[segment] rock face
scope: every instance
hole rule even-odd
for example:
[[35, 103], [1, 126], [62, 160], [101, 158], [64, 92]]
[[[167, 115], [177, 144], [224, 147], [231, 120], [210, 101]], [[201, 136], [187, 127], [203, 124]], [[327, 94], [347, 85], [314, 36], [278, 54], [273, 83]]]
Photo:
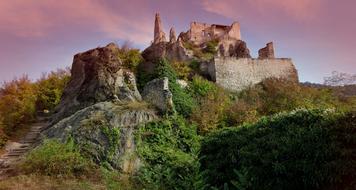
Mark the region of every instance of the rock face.
[[137, 102], [121, 103], [101, 102], [83, 109], [57, 123], [43, 132], [46, 138], [55, 138], [65, 142], [70, 136], [78, 146], [82, 153], [90, 157], [97, 163], [106, 163], [106, 166], [114, 168], [126, 173], [133, 173], [139, 168], [140, 162], [135, 153], [134, 131], [136, 126], [153, 120], [157, 118], [156, 114], [152, 110], [148, 109], [146, 104]]
[[64, 91], [61, 102], [57, 107], [53, 119], [54, 123], [82, 108], [95, 104], [95, 103], [109, 100], [128, 101], [132, 101], [141, 100], [141, 97], [136, 87], [135, 77], [132, 72], [125, 68], [118, 56], [118, 52], [119, 48], [114, 44], [110, 44], [105, 47], [93, 49], [83, 53], [80, 53], [74, 56], [74, 60], [72, 66], [71, 79]]
[[163, 29], [163, 27], [161, 21], [160, 15], [158, 13], [155, 15], [155, 19], [154, 34], [154, 39], [153, 44], [157, 44], [162, 42], [166, 42], [165, 32], [164, 34]]
[[161, 79], [155, 79], [147, 83], [143, 90], [142, 95], [142, 96], [145, 101], [150, 103], [157, 108], [163, 113], [168, 113], [173, 111], [173, 105], [172, 94], [170, 90], [169, 89], [169, 81], [167, 77], [165, 77]]
[[273, 42], [270, 42], [265, 45], [267, 46], [263, 48], [258, 51], [259, 57], [257, 58], [262, 59], [273, 59], [275, 58], [274, 51]]

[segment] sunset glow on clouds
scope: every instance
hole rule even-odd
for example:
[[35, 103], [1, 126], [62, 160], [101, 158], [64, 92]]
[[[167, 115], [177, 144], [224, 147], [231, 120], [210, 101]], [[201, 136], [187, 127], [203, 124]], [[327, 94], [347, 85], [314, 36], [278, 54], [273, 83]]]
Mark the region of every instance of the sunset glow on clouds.
[[[116, 38], [124, 38], [128, 40], [136, 40], [142, 42], [148, 42], [151, 36], [149, 36], [152, 18], [145, 18], [139, 17], [130, 19], [126, 18], [122, 11], [123, 10], [130, 6], [130, 0], [123, 4], [121, 2], [117, 9], [110, 9], [109, 4], [101, 3], [104, 1], [92, 0], [63, 0], [65, 1], [49, 0], [42, 1], [34, 0], [12, 0], [10, 1], [4, 1], [0, 2], [0, 20], [2, 32], [12, 32], [20, 37], [42, 37], [50, 34], [55, 30], [57, 26], [66, 24], [79, 26], [91, 25], [96, 29], [102, 32], [109, 37]], [[144, 3], [139, 2], [138, 7], [141, 7]]]
[[316, 17], [321, 5], [321, 0], [246, 0], [218, 0], [220, 1], [212, 0], [203, 0], [202, 2], [203, 6], [207, 11], [219, 14], [228, 17], [233, 18], [237, 18], [249, 15], [252, 16], [253, 14], [256, 15], [266, 17], [273, 15], [273, 13], [278, 14], [282, 13], [284, 17], [285, 15], [293, 19], [301, 21], [306, 21], [312, 19]]
[[356, 32], [356, 15], [355, 11], [356, 3], [352, 0], [346, 0], [339, 2], [331, 0], [200, 0], [194, 1], [184, 0], [62, 0], [0, 0], [0, 81], [9, 80], [16, 76], [26, 73], [32, 78], [37, 78], [43, 72], [71, 65], [73, 54], [99, 46], [103, 46], [112, 41], [120, 43], [126, 40], [133, 42], [134, 46], [142, 49], [148, 46], [153, 36], [153, 21], [155, 12], [160, 12], [167, 34], [170, 26], [176, 27], [177, 33], [187, 30], [191, 21], [200, 21], [213, 23], [230, 24], [234, 21], [240, 21], [242, 29], [242, 36], [255, 57], [257, 50], [265, 45], [268, 41], [274, 41], [276, 45], [276, 54], [280, 57], [290, 57], [294, 60], [302, 80], [321, 82], [323, 77], [330, 74], [334, 70], [352, 73], [356, 73], [356, 62], [352, 59], [356, 52], [356, 41], [354, 36]]

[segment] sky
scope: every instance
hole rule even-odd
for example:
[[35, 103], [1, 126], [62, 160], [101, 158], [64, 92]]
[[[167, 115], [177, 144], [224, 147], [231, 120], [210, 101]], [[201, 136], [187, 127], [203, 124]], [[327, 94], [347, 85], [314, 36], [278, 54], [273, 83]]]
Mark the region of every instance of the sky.
[[153, 39], [154, 13], [159, 12], [167, 35], [170, 27], [174, 27], [178, 34], [189, 29], [190, 22], [195, 21], [218, 24], [230, 25], [234, 21], [240, 22], [242, 39], [247, 42], [248, 47], [253, 57], [257, 57], [258, 49], [264, 47], [267, 42], [273, 41], [277, 57], [292, 58], [299, 74], [300, 81], [323, 82], [323, 77], [331, 75], [332, 71], [336, 71], [356, 74], [356, 15], [356, 0], [204, 0], [59, 0], [0, 0], [0, 81], [7, 81], [25, 74], [34, 80], [40, 77], [42, 73], [71, 66], [73, 57], [77, 53], [101, 46], [104, 46], [111, 42], [122, 44], [128, 41], [134, 47], [142, 50], [148, 46]]

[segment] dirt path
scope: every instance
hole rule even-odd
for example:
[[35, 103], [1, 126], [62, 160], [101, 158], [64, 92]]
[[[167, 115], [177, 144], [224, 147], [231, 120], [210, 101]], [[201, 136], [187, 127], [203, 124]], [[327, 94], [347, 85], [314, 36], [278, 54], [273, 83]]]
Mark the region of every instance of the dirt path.
[[2, 155], [0, 157], [0, 180], [6, 178], [8, 174], [13, 168], [14, 165], [20, 161], [27, 152], [32, 149], [34, 145], [39, 139], [41, 130], [47, 126], [49, 124], [44, 120], [46, 119], [42, 119], [37, 123], [32, 124], [29, 131], [22, 139], [17, 142], [9, 141], [5, 147], [6, 152]]

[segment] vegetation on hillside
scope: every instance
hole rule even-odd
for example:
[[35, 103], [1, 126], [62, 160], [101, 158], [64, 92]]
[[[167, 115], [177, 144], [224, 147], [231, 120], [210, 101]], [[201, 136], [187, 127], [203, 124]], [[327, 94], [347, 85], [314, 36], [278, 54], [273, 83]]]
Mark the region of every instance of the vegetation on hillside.
[[6, 140], [19, 130], [24, 128], [35, 119], [37, 112], [42, 112], [45, 110], [52, 111], [59, 102], [65, 86], [69, 79], [69, 69], [63, 70], [60, 69], [56, 71], [48, 74], [43, 74], [39, 81], [33, 82], [26, 76], [22, 76], [21, 78], [15, 79], [9, 82], [5, 82], [0, 89], [0, 149], [5, 144]]
[[[199, 62], [173, 62], [163, 59], [157, 61], [153, 73], [149, 74], [137, 69], [137, 64], [141, 62], [142, 58], [138, 50], [122, 48], [118, 55], [127, 67], [136, 72], [139, 89], [152, 79], [165, 77], [169, 78], [169, 87], [173, 95], [174, 112], [162, 114], [161, 120], [137, 126], [135, 133], [136, 152], [140, 159], [141, 168], [134, 176], [128, 176], [117, 171], [104, 169], [105, 163], [93, 163], [85, 152], [80, 152], [77, 144], [70, 140], [65, 143], [54, 140], [46, 140], [29, 154], [19, 166], [19, 176], [1, 183], [5, 188], [15, 180], [21, 178], [26, 180], [43, 179], [38, 186], [53, 182], [53, 186], [47, 188], [62, 188], [69, 187], [58, 181], [66, 181], [79, 189], [233, 189], [325, 189], [329, 187], [340, 189], [355, 187], [356, 162], [355, 157], [356, 135], [355, 116], [356, 98], [352, 96], [340, 96], [331, 88], [315, 88], [277, 79], [268, 79], [239, 93], [233, 93], [225, 90], [199, 75]], [[59, 102], [65, 86], [69, 79], [69, 70], [59, 70], [46, 75], [34, 83], [25, 76], [3, 84], [0, 90], [0, 148], [18, 129], [25, 128], [27, 124], [34, 120], [38, 111], [48, 110], [52, 111]], [[108, 156], [118, 147], [117, 131], [106, 130], [112, 148], [107, 152]], [[206, 56], [215, 53], [217, 44], [213, 40], [200, 50]], [[182, 88], [176, 79], [182, 79], [188, 82], [188, 87]]]
[[154, 122], [145, 125], [140, 128], [137, 135], [138, 143], [138, 153], [143, 162], [143, 166], [138, 173], [138, 178], [141, 184], [148, 189], [194, 189], [200, 185], [199, 163], [198, 159], [199, 143], [199, 137], [196, 131], [196, 127], [187, 123], [182, 116], [174, 115], [163, 119], [162, 121]]
[[227, 186], [231, 189], [350, 189], [356, 188], [356, 162], [355, 158], [356, 154], [355, 148], [356, 144], [356, 113], [340, 113], [330, 110], [299, 110], [288, 113], [283, 113], [270, 117], [263, 117], [256, 123], [221, 130], [206, 137], [202, 142], [201, 157], [202, 168], [207, 184], [220, 189]]

